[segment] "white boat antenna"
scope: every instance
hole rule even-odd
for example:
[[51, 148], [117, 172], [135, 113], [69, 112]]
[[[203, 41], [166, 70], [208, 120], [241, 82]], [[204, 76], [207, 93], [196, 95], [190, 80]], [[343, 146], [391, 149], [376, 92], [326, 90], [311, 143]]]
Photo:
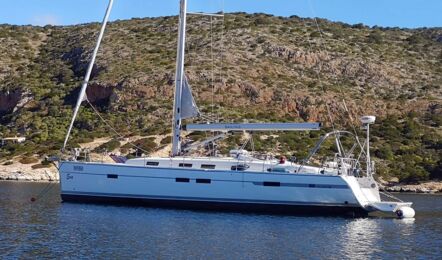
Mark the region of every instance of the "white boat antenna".
[[67, 133], [63, 144], [62, 151], [64, 151], [66, 147], [71, 131], [77, 115], [82, 102], [87, 98], [85, 95], [88, 84], [96, 57], [98, 51], [100, 46], [109, 17], [113, 4], [113, 0], [109, 0], [109, 1], [105, 15], [103, 19], [101, 28], [90, 62], [85, 76], [74, 111], [72, 119]]
[[367, 174], [368, 176], [372, 175], [372, 165], [370, 155], [370, 143], [369, 139], [370, 135], [369, 127], [370, 129], [370, 124], [374, 124], [376, 117], [374, 116], [364, 116], [360, 118], [360, 119], [363, 125], [366, 129], [366, 154]]
[[176, 71], [175, 78], [174, 105], [172, 127], [173, 125], [172, 136], [172, 156], [178, 156], [181, 152], [181, 136], [180, 138], [182, 122], [181, 112], [181, 104], [182, 92], [184, 77], [184, 62], [185, 48], [186, 24], [187, 0], [180, 0], [180, 7], [178, 36], [177, 51]]

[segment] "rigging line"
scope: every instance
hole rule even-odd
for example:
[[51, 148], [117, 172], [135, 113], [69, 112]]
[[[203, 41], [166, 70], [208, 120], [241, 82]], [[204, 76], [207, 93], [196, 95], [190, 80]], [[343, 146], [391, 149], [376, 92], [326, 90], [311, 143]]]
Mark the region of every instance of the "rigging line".
[[201, 118], [206, 121], [210, 122], [214, 119], [213, 118], [205, 114], [201, 114], [200, 117]]
[[[341, 95], [343, 105], [346, 113], [349, 118], [350, 124], [354, 134], [356, 140], [359, 146], [362, 150], [362, 145], [361, 145], [357, 130], [356, 129], [356, 125], [355, 125], [353, 117], [350, 112], [347, 106], [346, 102], [345, 93], [344, 93], [341, 85], [339, 84], [338, 83], [338, 88]], [[365, 155], [365, 150], [364, 153]]]
[[240, 150], [244, 150], [246, 146], [250, 140], [250, 139], [246, 137], [246, 140], [245, 141], [240, 148]]
[[[358, 164], [360, 160], [363, 155], [366, 156], [365, 149], [366, 142], [363, 142], [365, 143], [361, 146], [361, 150], [359, 154], [358, 155], [357, 160]], [[368, 173], [367, 169], [366, 172]]]
[[399, 202], [403, 202], [404, 201], [399, 198], [395, 196], [389, 192], [384, 189], [383, 191], [380, 191], [380, 193], [387, 197], [398, 200]]
[[[345, 100], [345, 96], [343, 92], [341, 84], [337, 84], [338, 86], [339, 91], [343, 100], [344, 106], [345, 109], [350, 118], [350, 123], [352, 127], [357, 142], [360, 147], [362, 147], [359, 138], [357, 134], [356, 128], [350, 113], [346, 105]], [[319, 44], [321, 48], [325, 50], [323, 33], [320, 27], [312, 4], [310, 0], [308, 0], [309, 4], [309, 6], [313, 15], [313, 19], [315, 23], [316, 27], [317, 30], [320, 35], [321, 40]], [[335, 130], [335, 126], [332, 115], [330, 109], [329, 105], [326, 101], [326, 106], [328, 115], [332, 125], [333, 130]], [[326, 90], [323, 84], [319, 75], [321, 67], [320, 65], [319, 67], [319, 71], [316, 71], [319, 82], [324, 93], [326, 93]], [[310, 42], [308, 42], [311, 49], [312, 49], [312, 46]], [[305, 23], [303, 19], [302, 21], [305, 27]], [[337, 80], [335, 77], [335, 83], [337, 83]]]
[[[344, 109], [344, 110], [349, 118], [350, 125], [352, 129], [355, 136], [355, 138], [359, 146], [362, 147], [358, 134], [355, 123], [353, 117], [350, 112], [348, 108], [346, 103], [346, 99], [345, 94], [342, 88], [342, 85], [338, 84], [337, 83], [338, 87], [339, 93], [341, 96]], [[337, 82], [337, 79], [335, 79], [335, 82]], [[365, 154], [365, 151], [364, 152]]]
[[215, 91], [214, 72], [214, 68], [215, 70], [214, 62], [213, 43], [213, 19], [211, 15], [210, 18], [210, 28], [211, 46], [211, 68], [212, 66], [211, 75], [212, 93], [211, 108], [212, 118], [214, 115], [214, 99]]
[[[312, 5], [310, 0], [308, 0], [311, 11], [313, 15], [313, 19], [316, 25], [316, 27], [320, 35], [321, 40], [320, 40], [319, 44], [320, 46], [319, 47], [325, 50], [323, 42], [324, 41], [323, 34], [320, 28], [316, 18], [315, 16], [316, 16]], [[333, 131], [335, 131], [335, 126], [334, 122], [328, 102], [325, 102], [327, 110], [327, 113], [332, 126]], [[317, 75], [318, 80], [322, 89], [325, 94], [326, 92], [326, 90], [320, 76], [321, 69], [321, 65], [319, 65], [319, 67], [317, 71], [315, 71]], [[308, 42], [311, 49], [312, 50], [313, 50], [312, 45], [309, 40]], [[305, 26], [305, 24], [304, 20], [302, 20], [304, 24]]]
[[35, 197], [31, 198], [31, 202], [34, 198], [34, 201], [38, 199], [36, 198], [41, 198], [43, 194], [44, 195], [47, 191], [49, 191], [51, 187], [50, 188], [51, 183], [50, 182], [46, 184], [42, 190], [40, 190], [40, 191]]
[[[321, 67], [319, 64], [318, 69], [319, 70], [314, 70], [317, 79], [320, 87], [324, 93], [325, 94], [327, 93], [326, 88], [325, 88], [320, 75], [321, 71]], [[328, 102], [324, 100], [327, 112], [327, 115], [330, 121], [333, 131], [335, 131], [335, 126], [334, 122]], [[316, 20], [316, 18], [314, 18], [315, 21], [317, 26], [317, 30], [319, 31], [321, 38], [320, 44], [320, 48], [322, 48], [322, 33]], [[309, 52], [313, 52], [313, 47], [312, 43], [308, 40], [307, 43], [308, 43], [307, 47]], [[299, 172], [302, 168], [306, 162], [304, 161], [306, 160], [302, 160], [300, 164], [297, 172]], [[308, 28], [304, 18], [300, 18], [301, 21], [304, 27], [304, 28]], [[310, 10], [314, 13], [313, 9]], [[310, 6], [311, 7], [311, 4], [309, 0]]]
[[[7, 256], [13, 252], [15, 253], [12, 255], [17, 255], [17, 251], [22, 253], [22, 248], [24, 243], [28, 241], [29, 241], [30, 237], [29, 233], [31, 232], [25, 230], [25, 231], [22, 236], [18, 239], [19, 240], [13, 244], [10, 249], [6, 249], [6, 251], [2, 251], [2, 256]], [[33, 202], [37, 201], [36, 197], [31, 197], [31, 202], [33, 203], [29, 203], [22, 205], [21, 209], [30, 210], [31, 206], [36, 204]], [[51, 186], [50, 185], [54, 184], [49, 182], [48, 184], [43, 190], [47, 189], [45, 196], [55, 185]], [[28, 214], [23, 216], [23, 218], [28, 219], [30, 218]], [[50, 186], [49, 190], [47, 187]], [[41, 191], [39, 194], [42, 193]]]
[[255, 153], [255, 149], [253, 135], [254, 134], [250, 133], [250, 137], [251, 143], [252, 154]]
[[[111, 130], [120, 138], [124, 138], [125, 137], [121, 134], [105, 120], [98, 111], [92, 104], [87, 97], [86, 100], [87, 102], [93, 110], [105, 125]], [[139, 150], [145, 152], [147, 155], [149, 152], [143, 149], [135, 144], [131, 142], [126, 143], [128, 144]]]
[[344, 108], [348, 115], [350, 119], [350, 121], [355, 137], [356, 140], [359, 146], [362, 150], [365, 155], [365, 150], [363, 149], [361, 144], [360, 141], [358, 134], [357, 136], [357, 131], [355, 125], [353, 121], [353, 118], [348, 109], [346, 103], [345, 97], [342, 98], [343, 102]]
[[[345, 93], [344, 93], [341, 85], [339, 84], [337, 84], [340, 93], [343, 101], [345, 110], [350, 118], [350, 123], [354, 132], [356, 139], [359, 145], [361, 146], [354, 122], [352, 117], [346, 105], [345, 98]], [[322, 30], [321, 30], [318, 22], [316, 16], [311, 0], [308, 0], [311, 11], [313, 15], [313, 19], [314, 19], [316, 26], [322, 40], [320, 44], [323, 46], [323, 34]], [[337, 79], [335, 77], [335, 83], [337, 83]]]
[[[350, 123], [352, 127], [352, 129], [355, 135], [356, 140], [358, 144], [361, 148], [362, 150], [361, 154], [363, 154], [366, 156], [365, 152], [363, 149], [359, 139], [353, 119], [346, 105], [345, 99], [345, 95], [340, 84], [337, 84], [340, 93], [343, 101], [345, 111], [350, 118]], [[320, 45], [325, 49], [323, 45], [324, 39], [322, 30], [321, 30], [318, 22], [316, 16], [311, 0], [308, 0], [311, 11], [313, 14], [313, 18], [315, 22], [318, 31], [320, 35], [321, 39]], [[335, 79], [336, 84], [337, 83], [337, 79]], [[327, 104], [327, 109], [329, 109], [328, 105]]]
[[54, 183], [49, 182], [35, 197], [31, 198], [31, 201], [36, 201], [43, 198], [56, 186], [52, 184]]
[[[188, 34], [186, 33], [187, 40], [186, 41], [185, 48], [187, 55], [188, 59], [190, 62], [186, 64], [187, 66], [185, 67], [193, 67], [194, 61], [193, 56], [191, 52], [190, 42], [191, 42], [190, 38], [190, 34]], [[190, 22], [187, 22], [186, 28], [186, 32], [189, 26]]]
[[[224, 32], [225, 26], [225, 4], [224, 0], [221, 0], [221, 12], [223, 13], [222, 20], [220, 42], [221, 45], [219, 51], [221, 52], [219, 53], [220, 59], [220, 66], [218, 67], [219, 71], [220, 87], [221, 88], [224, 86], [223, 73], [224, 58], [225, 50], [225, 39], [224, 35], [225, 31]], [[220, 120], [220, 106], [218, 106], [217, 113], [217, 120], [215, 121], [219, 122]]]
[[[190, 68], [191, 71], [194, 71], [191, 69], [198, 71], [198, 64], [197, 57], [198, 47], [199, 49], [200, 45], [196, 44], [200, 42], [197, 38], [193, 39], [192, 38], [193, 34], [189, 33], [186, 34], [187, 39], [185, 43], [185, 47], [186, 51], [185, 59], [189, 61], [186, 65], [185, 63], [185, 68]], [[199, 116], [199, 118], [204, 118], [202, 119], [210, 122], [212, 120], [209, 114], [203, 114], [202, 111]], [[190, 20], [191, 18], [189, 17], [187, 22], [186, 31], [192, 24]], [[202, 23], [201, 27], [205, 28], [204, 27], [204, 23]], [[197, 30], [200, 25], [196, 25]], [[195, 27], [195, 24], [192, 25]], [[194, 42], [192, 45], [192, 41]]]

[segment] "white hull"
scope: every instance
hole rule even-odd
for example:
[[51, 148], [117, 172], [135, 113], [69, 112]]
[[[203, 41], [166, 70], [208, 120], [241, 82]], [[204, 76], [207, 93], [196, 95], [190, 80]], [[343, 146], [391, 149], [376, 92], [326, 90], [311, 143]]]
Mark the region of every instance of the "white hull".
[[[256, 159], [243, 149], [231, 151], [231, 158], [190, 158], [180, 157], [188, 149], [213, 142], [217, 137], [182, 148], [181, 131], [187, 128], [182, 125], [182, 119], [196, 117], [200, 114], [192, 95], [184, 70], [187, 0], [180, 0], [179, 27], [175, 81], [173, 117], [172, 149], [170, 158], [142, 158], [127, 160], [115, 160], [124, 164], [109, 164], [67, 161], [61, 162], [59, 167], [62, 199], [72, 201], [90, 200], [104, 202], [142, 202], [150, 205], [247, 210], [254, 209], [292, 213], [292, 211], [311, 209], [315, 212], [324, 210], [330, 213], [366, 213], [373, 210], [399, 212], [398, 216], [410, 217], [414, 215], [409, 203], [381, 202], [378, 187], [372, 177], [373, 171], [369, 148], [369, 125], [374, 123], [376, 117], [366, 116], [361, 120], [367, 130], [366, 147], [366, 177], [360, 177], [360, 164], [353, 155], [344, 153], [339, 138], [342, 134], [352, 134], [345, 131], [334, 131], [325, 135], [315, 147], [304, 162], [308, 163], [312, 155], [316, 153], [323, 142], [331, 135], [335, 136], [338, 151], [333, 162], [328, 162], [320, 167], [301, 165], [286, 161], [281, 157], [279, 161], [266, 158]], [[320, 123], [274, 123], [270, 124], [258, 123], [241, 124], [233, 123], [219, 123], [215, 124], [189, 124], [189, 130], [218, 131], [225, 133], [235, 131], [254, 131], [319, 130]], [[107, 21], [113, 1], [110, 1], [92, 57], [63, 146], [64, 151], [80, 105], [83, 101], [88, 81]], [[358, 141], [361, 151], [365, 148]]]
[[173, 168], [155, 168], [122, 164], [113, 164], [74, 162], [61, 162], [60, 169], [61, 193], [63, 200], [75, 201], [90, 200], [105, 202], [120, 201], [128, 202], [131, 200], [159, 206], [164, 202], [165, 206], [182, 206], [187, 205], [205, 208], [212, 205], [217, 207], [232, 206], [237, 209], [246, 209], [256, 206], [260, 209], [291, 209], [298, 207], [303, 210], [307, 207], [318, 208], [322, 212], [329, 210], [331, 214], [335, 213], [361, 213], [366, 211], [353, 191], [357, 179], [352, 176], [284, 173], [246, 172]]

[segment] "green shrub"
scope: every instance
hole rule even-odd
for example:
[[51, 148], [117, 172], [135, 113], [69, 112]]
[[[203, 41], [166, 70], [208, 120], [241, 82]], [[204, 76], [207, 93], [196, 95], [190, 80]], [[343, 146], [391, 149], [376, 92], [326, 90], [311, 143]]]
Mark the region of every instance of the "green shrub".
[[102, 152], [106, 151], [110, 152], [120, 147], [121, 145], [121, 143], [117, 140], [114, 139], [106, 143], [102, 144], [93, 150], [95, 152]]
[[94, 141], [94, 139], [89, 137], [78, 137], [80, 138], [76, 138], [75, 141], [75, 142], [80, 144], [89, 143]]
[[50, 165], [42, 164], [34, 164], [36, 165], [32, 165], [31, 168], [34, 169], [48, 168], [52, 167]]
[[[137, 149], [136, 154], [138, 155], [142, 153], [150, 153], [156, 150], [158, 146], [157, 145], [154, 141], [154, 138], [141, 138], [143, 139], [139, 139], [132, 143], [140, 149]], [[129, 143], [125, 145], [122, 148], [126, 149], [135, 148], [132, 144]]]
[[160, 142], [161, 145], [162, 143], [162, 145], [171, 143], [171, 138], [172, 140], [171, 136], [167, 136], [163, 138]]
[[310, 37], [315, 38], [316, 37], [320, 37], [321, 36], [320, 32], [316, 31], [312, 32], [310, 35]]
[[38, 159], [34, 157], [24, 157], [18, 161], [23, 164], [28, 164], [37, 163], [38, 161]]
[[389, 160], [393, 160], [394, 159], [394, 155], [392, 150], [390, 146], [388, 145], [384, 145], [379, 148], [380, 149], [375, 150], [375, 156], [381, 159]]

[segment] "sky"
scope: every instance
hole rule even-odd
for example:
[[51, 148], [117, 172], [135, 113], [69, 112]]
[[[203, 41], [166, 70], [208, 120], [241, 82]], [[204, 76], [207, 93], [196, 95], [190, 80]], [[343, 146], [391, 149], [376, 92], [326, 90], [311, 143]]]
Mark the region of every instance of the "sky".
[[[280, 16], [318, 17], [352, 24], [361, 23], [371, 26], [418, 28], [416, 27], [442, 27], [442, 0], [188, 0], [188, 12], [216, 12], [222, 10], [229, 12], [267, 13]], [[22, 25], [30, 24], [43, 26], [48, 24], [55, 25], [69, 25], [100, 21], [102, 20], [108, 0], [0, 0], [0, 24], [4, 23]], [[135, 17], [152, 17], [174, 15], [178, 15], [178, 6], [179, 0], [114, 0], [114, 5], [111, 15], [110, 20], [127, 19]]]

